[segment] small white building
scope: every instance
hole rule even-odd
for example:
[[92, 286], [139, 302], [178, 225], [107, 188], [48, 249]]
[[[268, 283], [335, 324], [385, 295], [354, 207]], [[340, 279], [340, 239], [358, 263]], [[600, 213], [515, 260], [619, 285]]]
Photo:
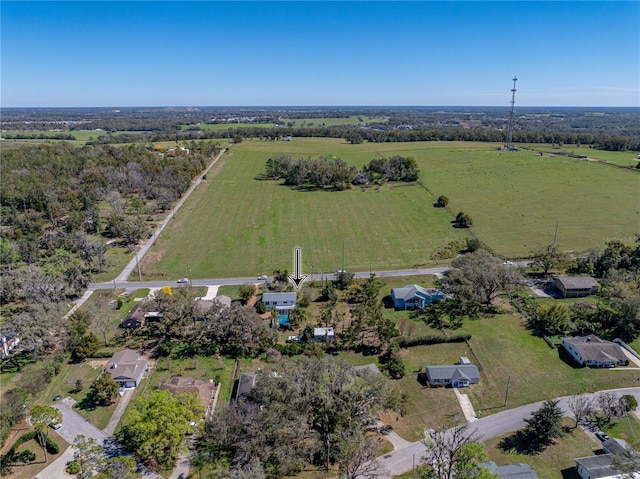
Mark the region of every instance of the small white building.
[[322, 341], [330, 342], [335, 339], [335, 333], [334, 328], [330, 327], [326, 327], [324, 328], [314, 328], [314, 340], [317, 342], [324, 342]]

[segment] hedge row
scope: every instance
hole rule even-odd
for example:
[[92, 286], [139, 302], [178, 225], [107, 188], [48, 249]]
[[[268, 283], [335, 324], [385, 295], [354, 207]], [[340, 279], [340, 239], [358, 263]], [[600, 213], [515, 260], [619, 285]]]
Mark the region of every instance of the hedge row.
[[[37, 431], [31, 431], [26, 433], [19, 437], [9, 450], [6, 455], [2, 457], [1, 461], [1, 465], [3, 469], [10, 463], [16, 461], [16, 452], [19, 446], [26, 442], [30, 440], [36, 440]], [[46, 437], [46, 445], [48, 453], [53, 454], [58, 454], [60, 451], [58, 444], [49, 437]]]
[[430, 335], [411, 337], [400, 337], [395, 339], [399, 347], [404, 348], [422, 345], [463, 342], [467, 341], [471, 338], [471, 334], [461, 334], [450, 336], [434, 335]]

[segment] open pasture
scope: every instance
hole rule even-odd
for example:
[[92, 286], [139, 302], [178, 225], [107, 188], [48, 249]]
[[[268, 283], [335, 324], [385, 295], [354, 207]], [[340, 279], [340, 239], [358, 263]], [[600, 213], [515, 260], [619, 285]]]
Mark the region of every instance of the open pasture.
[[[639, 177], [637, 172], [570, 158], [541, 156], [530, 151], [508, 152], [497, 151], [495, 143], [425, 142], [351, 145], [340, 139], [295, 139], [291, 142], [248, 141], [235, 145], [222, 160], [218, 174], [211, 174], [180, 211], [142, 263], [146, 276], [179, 275], [192, 268], [193, 277], [240, 276], [292, 268], [294, 246], [302, 247], [305, 272], [332, 272], [340, 267], [343, 239], [345, 246], [345, 267], [350, 270], [387, 269], [427, 264], [431, 253], [451, 240], [468, 236], [470, 232], [452, 228], [450, 215], [462, 210], [474, 220], [473, 232], [499, 255], [511, 258], [528, 256], [532, 250], [553, 242], [556, 220], [558, 224], [558, 242], [563, 249], [581, 251], [603, 246], [607, 237], [633, 238], [640, 224]], [[332, 153], [359, 167], [377, 156], [413, 156], [421, 167], [421, 185], [384, 185], [379, 191], [374, 187], [337, 192], [293, 190], [276, 182], [257, 180], [268, 158], [281, 153], [304, 157]], [[450, 198], [449, 211], [432, 207], [435, 197], [446, 194]]]
[[[255, 141], [234, 145], [230, 153], [220, 160], [224, 164], [217, 175], [210, 174], [174, 218], [142, 262], [143, 273], [148, 276], [160, 277], [164, 274], [183, 276], [190, 266], [194, 278], [222, 276], [229, 277], [271, 273], [275, 269], [293, 269], [293, 252], [296, 245], [302, 248], [304, 272], [332, 272], [340, 268], [343, 239], [345, 250], [345, 267], [350, 270], [386, 269], [427, 263], [432, 251], [450, 240], [467, 237], [468, 231], [452, 229], [450, 216], [446, 211], [433, 208], [434, 198], [420, 186], [386, 186], [377, 191], [373, 187], [365, 191], [358, 188], [340, 192], [294, 190], [273, 181], [259, 181], [254, 178], [263, 173], [266, 159], [274, 155], [274, 146], [284, 149], [290, 144], [283, 142], [271, 143]], [[291, 154], [316, 154], [328, 146], [344, 144], [322, 142], [308, 144], [317, 151], [300, 152], [294, 150], [305, 146], [295, 141]], [[370, 151], [348, 158], [360, 166], [372, 156]]]
[[546, 154], [562, 156], [570, 155], [574, 155], [578, 156], [583, 155], [587, 157], [587, 160], [596, 160], [601, 161], [615, 165], [626, 167], [635, 167], [640, 161], [637, 157], [638, 152], [630, 151], [614, 151], [600, 150], [583, 146], [569, 145], [565, 145], [559, 147], [547, 144], [527, 144], [522, 147]]

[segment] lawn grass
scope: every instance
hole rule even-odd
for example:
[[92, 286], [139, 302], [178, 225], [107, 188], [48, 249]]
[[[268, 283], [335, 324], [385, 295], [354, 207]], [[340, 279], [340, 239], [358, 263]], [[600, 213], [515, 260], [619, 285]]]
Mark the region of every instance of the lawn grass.
[[[74, 408], [77, 412], [94, 425], [102, 430], [107, 424], [117, 405], [119, 398], [111, 405], [107, 407], [93, 406], [89, 399], [90, 387], [93, 382], [98, 376], [108, 359], [102, 360], [87, 360], [81, 363], [67, 364], [63, 365], [59, 374], [55, 376], [39, 396], [38, 403], [49, 405], [54, 405], [52, 398], [57, 395], [61, 395], [64, 397], [70, 397], [76, 401]], [[79, 392], [75, 392], [75, 383], [79, 378], [83, 384], [83, 389]]]
[[640, 450], [640, 420], [637, 415], [637, 413], [632, 413], [624, 418], [620, 418], [615, 422], [601, 427], [602, 430], [612, 437], [623, 439], [637, 450]]
[[[48, 454], [48, 460], [46, 463], [43, 450], [39, 443], [34, 439], [24, 443], [16, 450], [19, 453], [28, 449], [37, 455], [35, 461], [31, 463], [18, 463], [12, 466], [12, 473], [4, 477], [8, 479], [29, 479], [36, 478], [38, 474], [45, 468], [60, 457], [67, 449], [70, 445], [54, 431], [52, 429], [49, 433], [49, 437], [55, 441], [59, 447], [59, 454]], [[25, 429], [24, 433], [29, 432]]]
[[[451, 228], [451, 215], [464, 210], [474, 221], [473, 232], [499, 255], [512, 258], [528, 256], [533, 250], [551, 242], [558, 222], [558, 243], [562, 249], [580, 251], [602, 246], [608, 237], [634, 237], [640, 217], [640, 204], [637, 193], [640, 179], [636, 172], [564, 157], [540, 156], [531, 151], [507, 152], [497, 151], [492, 143], [428, 142], [349, 145], [342, 139], [295, 138], [293, 142], [247, 141], [235, 145], [221, 160], [222, 170], [202, 183], [142, 261], [144, 275], [151, 278], [174, 276], [190, 264], [194, 278], [253, 275], [259, 272], [292, 268], [292, 251], [295, 246], [301, 246], [305, 271], [333, 271], [341, 265], [342, 243], [344, 239], [346, 267], [350, 270], [387, 269], [428, 264], [432, 252], [455, 239], [468, 237], [469, 231]], [[280, 153], [300, 156], [334, 154], [359, 167], [374, 157], [398, 154], [414, 157], [420, 166], [422, 187], [418, 185], [386, 185], [379, 190], [354, 188], [341, 192], [294, 190], [273, 181], [259, 181], [254, 178], [263, 173], [266, 159]], [[432, 208], [432, 203], [442, 193], [450, 198], [449, 210]]]
[[[522, 319], [516, 315], [503, 314], [487, 319], [466, 321], [460, 331], [470, 333], [472, 337], [470, 341], [473, 351], [468, 357], [481, 367], [481, 382], [469, 389], [469, 396], [479, 417], [541, 400], [579, 393], [607, 389], [637, 386], [638, 371], [583, 368], [576, 368], [565, 356], [562, 349], [551, 349], [542, 338], [533, 336], [524, 326]], [[508, 381], [509, 389], [506, 409], [504, 405]]]
[[[557, 443], [549, 446], [540, 454], [530, 455], [520, 454], [513, 452], [504, 452], [499, 446], [500, 442], [505, 436], [491, 439], [485, 442], [485, 447], [490, 459], [498, 465], [505, 465], [521, 463], [529, 464], [540, 478], [551, 479], [579, 479], [573, 459], [579, 457], [592, 456], [595, 450], [599, 448], [598, 444], [581, 429], [577, 429], [567, 429], [563, 437], [559, 439]], [[565, 421], [567, 425], [572, 421]]]

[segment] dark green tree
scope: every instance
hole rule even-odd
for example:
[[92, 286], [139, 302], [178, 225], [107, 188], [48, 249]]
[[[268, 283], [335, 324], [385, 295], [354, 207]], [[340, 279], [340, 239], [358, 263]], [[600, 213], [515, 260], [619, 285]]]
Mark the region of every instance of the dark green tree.
[[563, 411], [558, 405], [558, 400], [546, 400], [538, 410], [532, 413], [532, 417], [524, 420], [527, 425], [525, 428], [526, 435], [531, 441], [543, 447], [551, 443], [554, 439], [559, 438], [563, 435], [562, 419], [563, 415]]
[[108, 406], [113, 403], [119, 392], [119, 387], [117, 383], [109, 372], [105, 371], [93, 382], [90, 388], [92, 401], [99, 406]]

